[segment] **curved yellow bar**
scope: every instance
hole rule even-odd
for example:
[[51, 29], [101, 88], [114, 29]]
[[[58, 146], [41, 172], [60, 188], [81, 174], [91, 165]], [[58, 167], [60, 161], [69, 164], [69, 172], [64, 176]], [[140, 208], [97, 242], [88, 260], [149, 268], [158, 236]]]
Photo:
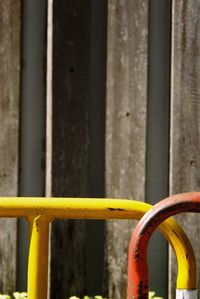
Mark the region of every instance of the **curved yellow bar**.
[[[19, 198], [5, 197], [0, 199], [0, 217], [26, 217], [30, 224], [30, 243], [29, 258], [28, 281], [28, 287], [29, 299], [46, 299], [48, 243], [48, 231], [49, 223], [56, 218], [91, 219], [140, 219], [151, 207], [151, 205], [138, 201], [122, 199], [109, 199], [75, 198]], [[162, 223], [159, 228], [162, 233], [172, 246], [175, 252], [177, 259], [178, 267], [177, 288], [186, 289], [192, 289], [196, 288], [196, 266], [194, 252], [188, 239], [181, 227], [171, 218]]]

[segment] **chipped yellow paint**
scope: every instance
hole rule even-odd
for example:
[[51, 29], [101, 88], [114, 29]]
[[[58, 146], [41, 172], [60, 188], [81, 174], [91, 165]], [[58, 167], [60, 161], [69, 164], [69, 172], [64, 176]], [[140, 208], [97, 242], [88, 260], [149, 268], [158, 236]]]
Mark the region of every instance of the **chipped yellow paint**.
[[[30, 225], [30, 241], [28, 271], [28, 299], [46, 299], [47, 293], [48, 250], [49, 225], [54, 218], [66, 219], [110, 219], [140, 219], [151, 207], [151, 205], [138, 201], [122, 199], [109, 199], [75, 198], [32, 198], [26, 197], [22, 198], [10, 197], [0, 198], [0, 217], [25, 217], [28, 221]], [[178, 265], [177, 288], [182, 289], [192, 289], [196, 288], [196, 264], [193, 250], [189, 241], [181, 227], [171, 218], [161, 224], [159, 228], [162, 233], [172, 246], [176, 254]]]

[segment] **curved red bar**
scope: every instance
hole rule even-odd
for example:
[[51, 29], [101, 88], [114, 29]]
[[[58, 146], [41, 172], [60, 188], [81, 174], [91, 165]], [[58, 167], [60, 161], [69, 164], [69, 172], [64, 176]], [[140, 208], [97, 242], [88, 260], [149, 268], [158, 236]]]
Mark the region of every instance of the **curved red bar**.
[[148, 242], [155, 229], [167, 218], [176, 214], [184, 212], [200, 212], [200, 192], [187, 192], [189, 193], [178, 194], [167, 198], [163, 200], [158, 203], [145, 214], [141, 219], [136, 227], [134, 232], [132, 235], [129, 247], [128, 266], [128, 282], [127, 299], [148, 299], [148, 275], [147, 254], [147, 250]]

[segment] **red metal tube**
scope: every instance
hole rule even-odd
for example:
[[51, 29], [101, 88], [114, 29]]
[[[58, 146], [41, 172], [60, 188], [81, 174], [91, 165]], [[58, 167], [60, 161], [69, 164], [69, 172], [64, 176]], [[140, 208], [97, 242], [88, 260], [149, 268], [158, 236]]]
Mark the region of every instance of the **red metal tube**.
[[127, 299], [148, 299], [148, 276], [147, 253], [147, 248], [149, 240], [151, 236], [157, 227], [166, 219], [176, 214], [184, 212], [200, 212], [200, 192], [190, 192], [188, 193], [178, 194], [167, 198], [163, 200], [158, 203], [150, 210], [144, 215], [136, 227], [135, 231], [132, 235], [129, 247], [128, 266], [128, 282]]

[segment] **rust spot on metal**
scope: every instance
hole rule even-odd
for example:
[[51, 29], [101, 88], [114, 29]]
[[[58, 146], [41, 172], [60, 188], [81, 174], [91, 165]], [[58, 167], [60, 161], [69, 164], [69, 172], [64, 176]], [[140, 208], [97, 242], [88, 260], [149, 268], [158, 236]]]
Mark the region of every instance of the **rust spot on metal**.
[[37, 233], [39, 231], [38, 227], [40, 226], [38, 224], [36, 220], [36, 227]]
[[141, 299], [148, 298], [148, 285], [142, 281], [140, 281], [138, 285], [138, 289], [137, 291], [138, 295], [138, 299]]
[[109, 206], [108, 210], [113, 211], [125, 211], [125, 209], [117, 208], [110, 208]]
[[134, 254], [134, 259], [137, 260], [140, 258], [139, 251], [139, 249], [137, 249]]

